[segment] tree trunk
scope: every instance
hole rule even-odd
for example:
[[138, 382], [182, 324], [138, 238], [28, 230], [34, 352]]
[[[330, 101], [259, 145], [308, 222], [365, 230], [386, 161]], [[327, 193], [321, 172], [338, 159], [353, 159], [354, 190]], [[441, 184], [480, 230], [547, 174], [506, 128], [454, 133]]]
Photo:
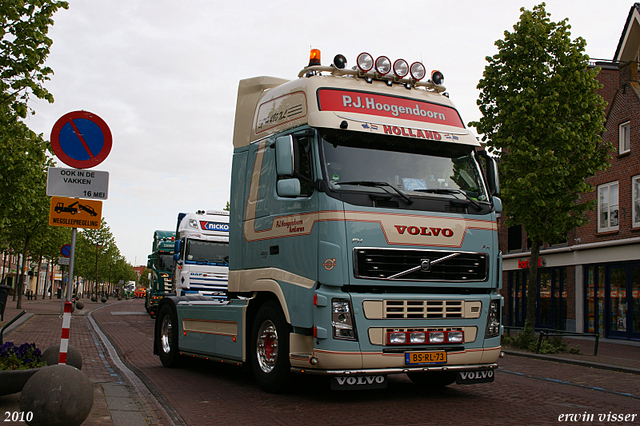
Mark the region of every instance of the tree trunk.
[[533, 241], [531, 249], [531, 253], [529, 261], [529, 270], [527, 286], [527, 293], [526, 302], [527, 306], [526, 311], [526, 322], [528, 322], [533, 329], [536, 325], [536, 312], [537, 290], [538, 265], [540, 254], [540, 249], [541, 245], [538, 241]]
[[36, 286], [35, 288], [33, 300], [37, 300], [37, 297], [40, 284], [40, 271], [42, 263], [43, 256], [40, 254], [37, 268], [36, 281]]

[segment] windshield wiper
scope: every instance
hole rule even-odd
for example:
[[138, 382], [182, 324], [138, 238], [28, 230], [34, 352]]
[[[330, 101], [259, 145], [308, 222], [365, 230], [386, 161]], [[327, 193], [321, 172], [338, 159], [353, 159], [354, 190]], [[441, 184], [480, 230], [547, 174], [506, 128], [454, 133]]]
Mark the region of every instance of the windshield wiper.
[[391, 194], [386, 188], [387, 186], [391, 188], [405, 200], [408, 204], [412, 204], [414, 202], [397, 188], [387, 182], [365, 181], [349, 181], [347, 182], [335, 182], [339, 185], [355, 185], [369, 187], [378, 187], [382, 188], [386, 192]]
[[414, 191], [418, 192], [422, 192], [442, 194], [461, 194], [472, 204], [473, 204], [476, 209], [481, 210], [482, 208], [478, 202], [470, 197], [465, 191], [458, 189], [443, 188], [433, 189], [428, 189], [415, 189]]

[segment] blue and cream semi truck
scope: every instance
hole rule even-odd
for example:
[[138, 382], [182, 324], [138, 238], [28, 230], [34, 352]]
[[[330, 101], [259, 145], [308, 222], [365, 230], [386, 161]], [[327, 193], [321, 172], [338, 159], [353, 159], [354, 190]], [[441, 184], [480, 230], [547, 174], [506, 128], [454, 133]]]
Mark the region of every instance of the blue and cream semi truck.
[[154, 350], [164, 365], [171, 368], [190, 356], [250, 365], [260, 387], [273, 393], [285, 386], [291, 373], [328, 375], [334, 389], [384, 387], [389, 374], [407, 374], [412, 381], [427, 386], [492, 382], [501, 350], [501, 257], [498, 247], [496, 215], [501, 209], [496, 166], [464, 124], [442, 85], [443, 74], [435, 71], [428, 80], [422, 64], [360, 54], [355, 67], [348, 70], [344, 56], [337, 54], [331, 66], [321, 66], [318, 51], [312, 51], [310, 64], [292, 81], [262, 76], [239, 81], [231, 181], [230, 248], [228, 300], [218, 301], [195, 297], [164, 298], [156, 321]]

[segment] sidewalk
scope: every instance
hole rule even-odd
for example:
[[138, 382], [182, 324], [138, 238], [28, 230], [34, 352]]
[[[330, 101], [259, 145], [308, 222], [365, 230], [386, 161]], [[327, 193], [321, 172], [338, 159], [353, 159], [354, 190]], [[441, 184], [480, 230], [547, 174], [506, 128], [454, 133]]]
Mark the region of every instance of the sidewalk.
[[515, 356], [521, 356], [565, 363], [587, 367], [604, 369], [640, 375], [640, 342], [634, 341], [600, 338], [599, 341], [597, 357], [594, 354], [595, 338], [564, 337], [563, 340], [568, 343], [568, 348], [579, 348], [580, 354], [561, 353], [557, 354], [537, 354], [504, 347], [503, 352], [508, 355]]
[[[127, 425], [138, 426], [159, 425], [152, 408], [148, 407], [122, 372], [116, 368], [90, 320], [89, 313], [113, 303], [135, 303], [135, 300], [119, 300], [110, 298], [106, 304], [85, 299], [79, 300], [85, 305], [82, 310], [76, 309], [72, 314], [69, 344], [77, 349], [82, 357], [82, 371], [94, 386], [94, 399], [92, 411], [82, 425]], [[22, 310], [15, 309], [16, 303], [12, 301], [10, 296], [4, 315], [4, 321], [0, 323], [0, 330], [23, 310], [27, 312], [5, 330], [2, 337], [4, 342], [12, 342], [17, 345], [27, 342], [35, 342], [37, 347], [43, 351], [52, 345], [60, 344], [62, 325], [62, 300], [56, 298], [40, 300], [22, 300]], [[0, 396], [0, 412], [19, 411], [20, 392], [12, 395]], [[141, 309], [139, 303], [133, 309]]]

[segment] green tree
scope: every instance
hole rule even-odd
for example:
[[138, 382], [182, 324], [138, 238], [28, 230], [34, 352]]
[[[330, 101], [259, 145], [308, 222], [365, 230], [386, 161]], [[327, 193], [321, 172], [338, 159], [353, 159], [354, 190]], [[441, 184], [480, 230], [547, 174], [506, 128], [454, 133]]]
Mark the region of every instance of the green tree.
[[27, 114], [27, 102], [31, 95], [53, 102], [53, 97], [42, 85], [54, 71], [44, 65], [49, 53], [53, 41], [47, 36], [49, 28], [53, 23], [52, 15], [60, 8], [68, 9], [68, 3], [64, 1], [42, 0], [3, 0], [0, 4], [0, 107], [8, 109], [12, 115], [25, 118]]
[[[49, 259], [50, 264], [57, 264], [57, 261], [60, 256], [60, 250], [62, 246], [71, 242], [71, 228], [50, 226], [46, 226], [42, 236], [34, 241], [31, 245], [30, 251], [32, 259], [33, 259], [39, 263], [38, 270], [39, 270], [43, 259]], [[38, 289], [41, 288], [40, 283], [46, 289], [48, 283], [41, 283], [37, 280], [36, 285], [36, 294], [38, 294]], [[43, 291], [42, 299], [44, 299], [47, 291]]]
[[608, 166], [610, 146], [602, 142], [600, 135], [603, 130], [605, 101], [594, 91], [601, 86], [595, 78], [599, 69], [588, 68], [588, 57], [584, 53], [586, 42], [581, 37], [571, 40], [568, 19], [552, 23], [543, 3], [530, 10], [522, 8], [519, 22], [515, 24], [513, 32], [504, 31], [504, 40], [497, 40], [498, 54], [485, 58], [488, 62], [478, 86], [481, 92], [478, 102], [482, 115], [480, 121], [470, 123], [488, 144], [490, 151], [500, 156], [501, 176], [501, 192], [507, 224], [522, 224], [532, 242], [527, 301], [526, 326], [531, 333], [536, 321], [536, 297], [539, 253], [543, 242], [554, 243], [565, 240], [570, 231], [586, 222], [585, 212], [594, 207], [592, 202], [586, 202], [580, 195], [594, 190], [584, 180]]
[[149, 275], [151, 274], [151, 270], [149, 268], [145, 268], [139, 279], [138, 284], [138, 286], [149, 288], [150, 284]]
[[133, 281], [137, 279], [137, 275], [132, 265], [127, 262], [122, 256], [116, 260], [113, 271], [113, 279], [117, 286], [119, 290], [119, 294], [123, 295], [122, 288], [119, 284], [121, 280], [124, 286], [130, 281]]
[[[10, 242], [12, 247], [26, 255], [29, 250], [29, 244], [37, 240], [47, 226], [41, 215], [45, 201], [46, 176], [42, 180], [43, 172], [50, 163], [47, 144], [42, 137], [29, 130], [20, 119], [26, 117], [28, 109], [28, 101], [31, 96], [53, 102], [53, 97], [42, 85], [53, 71], [44, 65], [52, 42], [47, 36], [49, 26], [53, 24], [52, 15], [60, 8], [68, 8], [67, 2], [46, 0], [3, 0], [0, 4], [0, 195], [0, 239]], [[16, 290], [18, 300], [17, 307], [21, 308], [22, 285], [24, 277], [22, 272]]]
[[[109, 265], [112, 260], [110, 254], [117, 250], [115, 239], [105, 219], [101, 218], [101, 227], [98, 229], [85, 229], [80, 233], [82, 242], [80, 244], [79, 268], [76, 276], [83, 276], [88, 278], [92, 278], [93, 284], [92, 291], [97, 297], [98, 287], [99, 280], [106, 281], [109, 279]], [[78, 254], [78, 246], [76, 252]]]
[[[46, 173], [51, 161], [43, 147], [45, 143], [41, 138], [21, 124], [22, 130], [21, 138], [13, 139], [15, 151], [12, 157], [0, 160], [0, 166], [7, 165], [11, 168], [5, 172], [12, 175], [12, 181], [6, 181], [4, 170], [0, 180], [3, 196], [0, 202], [0, 229], [16, 249], [22, 253], [24, 260], [33, 252], [30, 245], [45, 236], [48, 226], [48, 218], [50, 203], [49, 199], [46, 195]], [[22, 309], [22, 286], [24, 282], [24, 267], [21, 271], [16, 288], [17, 304], [18, 309]], [[9, 204], [9, 200], [16, 200], [15, 204]], [[11, 161], [17, 158], [21, 159], [17, 162]]]

